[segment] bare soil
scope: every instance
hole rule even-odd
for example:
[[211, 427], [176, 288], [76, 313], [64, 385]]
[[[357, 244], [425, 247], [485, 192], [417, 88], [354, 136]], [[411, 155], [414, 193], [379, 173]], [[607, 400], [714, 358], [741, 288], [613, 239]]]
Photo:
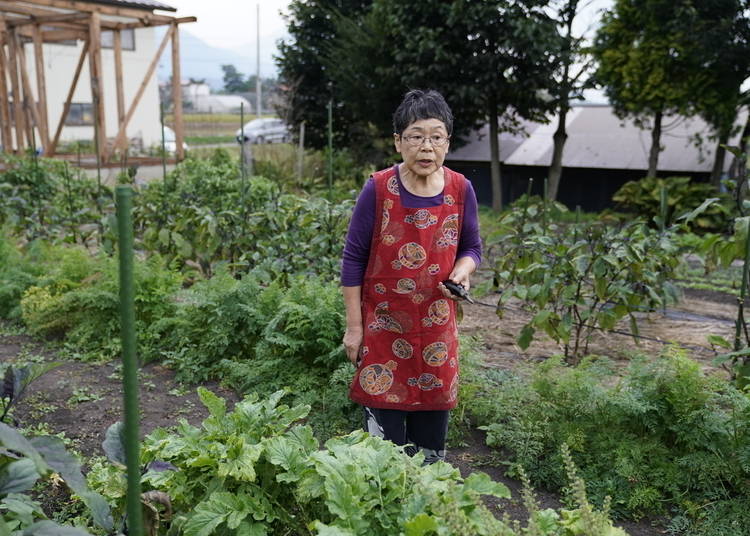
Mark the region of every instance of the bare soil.
[[[61, 365], [32, 384], [13, 414], [18, 424], [28, 428], [41, 426], [54, 433], [63, 433], [72, 443], [73, 448], [86, 456], [103, 455], [101, 446], [107, 427], [122, 418], [122, 380], [117, 363], [97, 364], [63, 360]], [[639, 314], [640, 334], [649, 338], [639, 340], [617, 333], [594, 332], [588, 349], [591, 354], [606, 355], [624, 367], [634, 354], [658, 355], [666, 344], [673, 343], [684, 346], [692, 357], [700, 361], [707, 372], [726, 373], [710, 365], [714, 354], [706, 340], [707, 334], [718, 334], [730, 338], [734, 332], [735, 298], [725, 294], [687, 291], [682, 301], [668, 311]], [[542, 338], [522, 352], [514, 339], [530, 316], [513, 306], [500, 319], [491, 308], [464, 304], [461, 332], [481, 337], [487, 367], [516, 369], [524, 363], [538, 361], [563, 352], [562, 348], [551, 340]], [[158, 364], [148, 364], [141, 369], [140, 381], [141, 435], [146, 435], [156, 428], [174, 426], [182, 417], [196, 426], [208, 415], [193, 388], [186, 388], [175, 381], [173, 372]], [[497, 463], [498, 453], [485, 446], [483, 432], [475, 430], [465, 439], [466, 446], [449, 451], [448, 460], [465, 475], [478, 470], [486, 472], [494, 479], [504, 483], [514, 492], [511, 500], [488, 499], [487, 503], [497, 515], [507, 514], [513, 519], [523, 520], [528, 516], [520, 498], [520, 483], [505, 476], [502, 465]], [[24, 361], [35, 355], [47, 360], [57, 360], [57, 354], [49, 345], [22, 335], [4, 334], [0, 324], [0, 362]], [[619, 524], [633, 536], [646, 536], [663, 534], [659, 519]], [[239, 399], [235, 393], [216, 382], [204, 386], [233, 403]], [[536, 491], [541, 507], [560, 508], [559, 498], [554, 494]], [[629, 331], [629, 325], [616, 326], [618, 331]]]

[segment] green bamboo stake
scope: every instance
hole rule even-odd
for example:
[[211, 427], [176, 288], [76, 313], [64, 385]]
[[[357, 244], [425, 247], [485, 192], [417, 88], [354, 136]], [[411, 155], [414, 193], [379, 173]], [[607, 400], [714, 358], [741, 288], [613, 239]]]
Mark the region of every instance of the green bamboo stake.
[[[240, 136], [242, 141], [240, 145], [240, 158], [241, 176], [244, 186], [244, 182], [246, 174], [245, 168], [244, 145], [245, 142], [244, 137], [244, 102], [240, 102]], [[244, 188], [243, 190], [243, 204], [244, 202]]]
[[546, 236], [547, 228], [547, 207], [548, 185], [548, 178], [545, 176], [543, 186], [542, 211], [542, 232], [543, 236]]
[[661, 220], [660, 225], [660, 230], [662, 233], [665, 231], [666, 225], [668, 207], [667, 192], [667, 188], [664, 186], [662, 186], [660, 192], [660, 216]]
[[332, 120], [332, 99], [329, 99], [327, 107], [328, 109], [328, 179], [329, 201], [330, 199], [330, 194], [332, 189], [333, 175], [333, 152], [333, 136], [332, 129], [333, 131]]
[[164, 112], [164, 106], [162, 102], [160, 102], [160, 112], [161, 134], [161, 151], [163, 174], [163, 181], [165, 187], [166, 185], [166, 154], [165, 135]]
[[124, 407], [124, 437], [127, 473], [127, 499], [128, 533], [134, 536], [143, 536], [141, 497], [139, 449], [139, 419], [138, 386], [134, 301], [133, 250], [133, 233], [131, 213], [132, 209], [132, 188], [128, 185], [121, 185], [116, 187], [116, 203], [119, 243], [120, 309], [123, 365]]

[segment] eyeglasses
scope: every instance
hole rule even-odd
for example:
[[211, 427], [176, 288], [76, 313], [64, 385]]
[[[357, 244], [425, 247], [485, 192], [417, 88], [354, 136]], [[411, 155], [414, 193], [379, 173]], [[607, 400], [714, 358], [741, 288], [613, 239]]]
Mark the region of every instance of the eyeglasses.
[[427, 137], [422, 135], [411, 135], [409, 136], [401, 136], [402, 140], [404, 140], [408, 145], [413, 147], [420, 146], [424, 143], [425, 140], [429, 140], [433, 147], [442, 147], [449, 141], [449, 137], [444, 136], [440, 135], [435, 135]]

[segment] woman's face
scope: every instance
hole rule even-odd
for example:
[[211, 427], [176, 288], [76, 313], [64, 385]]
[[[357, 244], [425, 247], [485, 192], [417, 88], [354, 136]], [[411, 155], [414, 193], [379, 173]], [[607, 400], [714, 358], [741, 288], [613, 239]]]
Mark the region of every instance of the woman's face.
[[404, 165], [409, 172], [421, 177], [427, 177], [440, 170], [443, 164], [449, 146], [447, 130], [444, 123], [437, 119], [426, 119], [416, 121], [408, 126], [401, 135], [394, 134], [395, 149], [402, 155]]

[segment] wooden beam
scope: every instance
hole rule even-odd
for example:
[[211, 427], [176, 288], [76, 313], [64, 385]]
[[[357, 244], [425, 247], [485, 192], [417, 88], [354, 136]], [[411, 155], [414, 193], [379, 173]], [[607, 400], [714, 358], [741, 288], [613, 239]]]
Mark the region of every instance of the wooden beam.
[[118, 118], [118, 128], [123, 122], [125, 117], [124, 100], [123, 77], [122, 52], [122, 45], [121, 30], [114, 30], [113, 34], [114, 60], [117, 104]]
[[[35, 18], [41, 18], [48, 17], [51, 19], [62, 16], [70, 16], [75, 15], [79, 18], [85, 18], [82, 22], [76, 24], [75, 20], [71, 21], [50, 22], [50, 25], [59, 26], [76, 29], [78, 28], [82, 29], [87, 28], [90, 12], [72, 11], [63, 12], [54, 10], [20, 5], [18, 2], [10, 2], [6, 0], [0, 0], [0, 12], [4, 12], [27, 16], [28, 18], [14, 18], [12, 25], [36, 24]], [[101, 23], [101, 27], [109, 29], [115, 29], [121, 23], [117, 21], [103, 21]], [[72, 9], [70, 5], [66, 6], [60, 6], [66, 9]]]
[[47, 107], [46, 82], [42, 41], [41, 29], [38, 25], [33, 27], [33, 38], [38, 101], [38, 109], [41, 122], [40, 127], [41, 135], [44, 142], [44, 150], [48, 152], [50, 139], [49, 134], [48, 111]]
[[167, 43], [172, 37], [173, 27], [171, 27], [166, 33], [156, 53], [132, 102], [125, 117], [124, 122], [120, 125], [118, 133], [112, 148], [113, 153], [117, 148], [124, 149], [127, 144], [126, 132], [127, 126], [132, 117], [137, 106], [156, 68], [158, 61], [164, 50]]
[[85, 41], [73, 78], [56, 131], [55, 135], [51, 143], [49, 151], [50, 156], [54, 155], [66, 119], [70, 109], [71, 104], [84, 63], [88, 52], [89, 42]]
[[[39, 108], [39, 101], [33, 93], [28, 74], [26, 59], [25, 49], [18, 35], [16, 33], [16, 37], [18, 45], [18, 57], [20, 61], [20, 70], [23, 89], [25, 106], [33, 119], [33, 124], [28, 125], [32, 132], [35, 124], [39, 133], [39, 143], [45, 148], [49, 146], [49, 140], [43, 131], [41, 114]], [[34, 141], [33, 132], [32, 133], [29, 142], [31, 146], [35, 145]]]
[[17, 26], [30, 24], [37, 25], [56, 25], [53, 23], [62, 23], [78, 21], [84, 18], [87, 24], [89, 16], [88, 13], [73, 12], [75, 13], [63, 13], [43, 15], [32, 15], [28, 18], [13, 21], [13, 22], [8, 25]]
[[106, 126], [103, 96], [102, 61], [101, 56], [101, 30], [100, 21], [101, 17], [98, 12], [93, 12], [90, 17], [89, 48], [89, 61], [92, 101], [94, 113], [95, 131], [95, 135], [99, 154], [103, 162], [106, 152]]
[[122, 23], [118, 23], [117, 26], [120, 29], [134, 29], [141, 28], [146, 26], [153, 27], [155, 26], [170, 25], [177, 21], [178, 24], [185, 23], [196, 22], [198, 18], [190, 16], [192, 17], [187, 17], [175, 18], [168, 22], [166, 21], [154, 21], [147, 25], [139, 22]]
[[6, 33], [8, 49], [8, 66], [13, 97], [13, 107], [15, 124], [14, 126], [16, 141], [16, 149], [18, 154], [22, 154], [25, 148], [24, 137], [26, 126], [24, 116], [22, 100], [20, 97], [21, 92], [18, 74], [18, 69], [16, 43], [13, 30], [8, 30]]
[[42, 32], [42, 42], [51, 42], [71, 40], [77, 40], [86, 41], [88, 38], [88, 30], [74, 31], [76, 30], [53, 30]]
[[152, 11], [112, 6], [73, 0], [33, 0], [34, 4], [51, 7], [67, 9], [73, 9], [79, 11], [122, 17], [128, 17], [146, 21], [171, 21], [172, 17], [154, 14]]
[[172, 25], [172, 48], [171, 52], [172, 68], [172, 90], [173, 110], [175, 134], [176, 148], [176, 158], [179, 162], [184, 159], [184, 150], [183, 145], [184, 135], [182, 110], [181, 76], [180, 51], [179, 26], [175, 21]]
[[[13, 143], [11, 127], [10, 101], [7, 84], [7, 64], [5, 52], [4, 38], [0, 40], [0, 140], [2, 143], [4, 152], [9, 153], [13, 151]], [[3, 18], [0, 18], [0, 37], [6, 33], [6, 26]]]

